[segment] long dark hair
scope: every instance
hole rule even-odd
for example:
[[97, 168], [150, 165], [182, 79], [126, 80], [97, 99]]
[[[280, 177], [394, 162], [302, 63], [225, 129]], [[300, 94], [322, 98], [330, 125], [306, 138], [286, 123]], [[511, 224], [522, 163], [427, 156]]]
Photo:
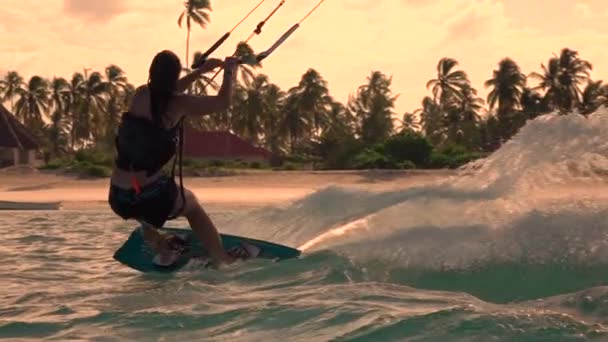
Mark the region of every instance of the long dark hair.
[[150, 93], [150, 99], [151, 113], [152, 117], [157, 124], [163, 125], [162, 117], [166, 112], [171, 98], [175, 92], [177, 81], [179, 78], [182, 68], [181, 63], [177, 55], [171, 51], [167, 50], [163, 50], [156, 55], [152, 61], [149, 70], [148, 86]]

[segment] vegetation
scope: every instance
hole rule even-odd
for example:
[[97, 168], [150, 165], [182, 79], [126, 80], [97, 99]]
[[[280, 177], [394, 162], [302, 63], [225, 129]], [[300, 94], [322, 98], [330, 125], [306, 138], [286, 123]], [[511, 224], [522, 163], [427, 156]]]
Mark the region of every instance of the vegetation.
[[[198, 128], [229, 131], [282, 157], [283, 163], [279, 168], [292, 169], [305, 165], [319, 169], [416, 168], [453, 168], [492, 152], [513, 136], [528, 120], [553, 111], [563, 114], [577, 113], [588, 115], [602, 105], [608, 105], [608, 86], [590, 76], [592, 65], [573, 50], [565, 48], [541, 66], [541, 71], [524, 74], [515, 61], [509, 58], [502, 59], [483, 86], [490, 90], [486, 99], [480, 98], [464, 70], [460, 70], [455, 59], [447, 57], [438, 60], [436, 76], [426, 84], [430, 94], [422, 99], [420, 108], [400, 115], [394, 112], [396, 97], [391, 88], [391, 78], [380, 71], [372, 71], [363, 84], [356, 88], [344, 104], [330, 96], [329, 85], [318, 71], [312, 68], [304, 72], [298, 84], [289, 89], [282, 89], [259, 71], [262, 65], [241, 65], [232, 109], [201, 119], [191, 119], [186, 123]], [[106, 175], [112, 163], [114, 132], [135, 88], [127, 79], [124, 71], [118, 65], [110, 65], [102, 71], [77, 72], [67, 79], [56, 77], [48, 79], [35, 75], [26, 81], [17, 71], [9, 71], [0, 82], [0, 96], [17, 118], [35, 132], [45, 143], [46, 168], [68, 167], [75, 170], [84, 170], [89, 174]], [[188, 49], [191, 20], [203, 27], [209, 21], [210, 1], [192, 1], [186, 1], [178, 22], [186, 21]], [[271, 168], [260, 163], [224, 162], [201, 162], [189, 161], [185, 168], [198, 169]], [[211, 79], [207, 77], [192, 86], [191, 92], [201, 94], [210, 91], [204, 87]], [[250, 46], [241, 42], [236, 54], [245, 57], [255, 53]], [[210, 87], [217, 90], [218, 84], [211, 82]]]

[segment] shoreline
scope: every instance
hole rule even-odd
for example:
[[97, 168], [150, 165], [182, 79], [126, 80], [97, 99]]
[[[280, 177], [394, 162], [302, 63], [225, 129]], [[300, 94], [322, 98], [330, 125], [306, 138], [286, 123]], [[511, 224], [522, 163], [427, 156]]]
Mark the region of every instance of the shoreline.
[[[298, 170], [291, 171], [256, 170], [237, 170], [235, 174], [209, 177], [183, 177], [184, 187], [192, 190], [204, 205], [217, 205], [256, 206], [290, 202], [296, 200], [321, 189], [333, 186], [370, 191], [389, 191], [434, 182], [457, 174], [457, 170]], [[64, 209], [103, 208], [107, 207], [107, 196], [110, 178], [80, 178], [76, 176], [60, 174], [56, 172], [22, 168], [16, 168], [12, 170], [0, 170], [0, 200], [20, 202], [61, 202]]]

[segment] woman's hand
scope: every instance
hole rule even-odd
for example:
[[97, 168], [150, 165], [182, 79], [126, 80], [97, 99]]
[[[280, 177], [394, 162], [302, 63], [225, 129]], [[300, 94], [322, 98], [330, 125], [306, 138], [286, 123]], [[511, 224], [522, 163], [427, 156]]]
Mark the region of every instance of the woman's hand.
[[225, 59], [223, 63], [224, 65], [224, 69], [227, 71], [231, 72], [235, 71], [235, 70], [241, 62], [240, 58], [230, 56]]

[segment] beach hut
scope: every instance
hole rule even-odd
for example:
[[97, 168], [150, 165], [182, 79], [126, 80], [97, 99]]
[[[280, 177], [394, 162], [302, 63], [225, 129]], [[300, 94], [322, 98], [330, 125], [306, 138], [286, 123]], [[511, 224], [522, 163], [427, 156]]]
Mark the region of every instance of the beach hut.
[[204, 160], [239, 160], [251, 162], [255, 161], [262, 162], [270, 162], [274, 154], [263, 148], [255, 146], [235, 135], [229, 132], [223, 131], [200, 131], [190, 127], [184, 127], [184, 146], [183, 155], [188, 158]]
[[29, 130], [21, 123], [0, 103], [0, 167], [5, 167], [15, 165], [32, 165], [37, 164], [36, 153], [40, 146]]

